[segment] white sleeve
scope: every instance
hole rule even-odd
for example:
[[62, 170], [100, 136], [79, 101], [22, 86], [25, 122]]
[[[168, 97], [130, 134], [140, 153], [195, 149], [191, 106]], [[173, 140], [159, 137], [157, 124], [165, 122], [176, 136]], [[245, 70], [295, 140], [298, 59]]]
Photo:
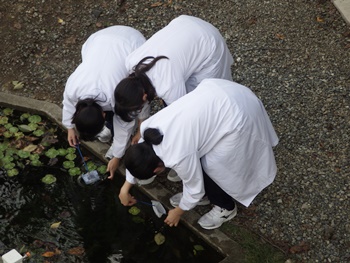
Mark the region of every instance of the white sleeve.
[[126, 170], [126, 181], [132, 184], [136, 184], [137, 183], [137, 179], [131, 175], [131, 174], [128, 170], [127, 168]]
[[127, 122], [123, 121], [120, 117], [115, 114], [114, 113], [113, 120], [113, 127], [114, 131], [113, 144], [113, 156], [117, 158], [122, 158], [125, 152], [130, 138], [133, 132], [136, 127], [135, 125], [136, 121]]
[[62, 124], [68, 129], [76, 127], [74, 126], [76, 125], [72, 124], [72, 118], [76, 110], [75, 105], [77, 102], [72, 100], [72, 99], [67, 96], [67, 92], [65, 91], [63, 95], [64, 99], [63, 100], [62, 119]]
[[173, 169], [177, 172], [183, 183], [183, 196], [178, 206], [183, 210], [189, 210], [195, 207], [205, 194], [204, 186], [204, 182], [201, 163], [199, 158], [195, 152], [194, 154], [188, 156], [175, 167]]

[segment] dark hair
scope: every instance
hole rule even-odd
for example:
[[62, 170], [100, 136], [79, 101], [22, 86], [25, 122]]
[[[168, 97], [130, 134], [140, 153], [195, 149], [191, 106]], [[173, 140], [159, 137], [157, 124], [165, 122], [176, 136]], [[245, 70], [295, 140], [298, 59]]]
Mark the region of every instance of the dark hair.
[[137, 144], [133, 145], [129, 147], [125, 154], [124, 158], [124, 162], [125, 166], [133, 176], [137, 178], [142, 180], [150, 178], [154, 175], [154, 171], [162, 161], [156, 154], [153, 149], [152, 145], [157, 145], [161, 143], [163, 138], [161, 134], [158, 129], [149, 128], [144, 131], [144, 142]]
[[[144, 103], [143, 98], [144, 93], [147, 93], [147, 101], [151, 101], [156, 97], [156, 92], [154, 87], [151, 81], [146, 74], [156, 63], [159, 59], [169, 59], [165, 56], [159, 56], [155, 58], [150, 56], [142, 59], [133, 69], [134, 72], [129, 75], [128, 77], [123, 79], [116, 87], [114, 92], [115, 104], [114, 110], [116, 114], [120, 116], [123, 121], [129, 122], [134, 120], [135, 116], [131, 115], [130, 116], [130, 112], [141, 110]], [[152, 59], [148, 64], [144, 61]]]
[[104, 119], [102, 107], [98, 104], [96, 100], [91, 98], [80, 100], [76, 105], [76, 110], [72, 118], [72, 122], [76, 128], [79, 133], [79, 137], [83, 140], [87, 141], [91, 141], [95, 139], [96, 135], [102, 130], [105, 124], [105, 119]]

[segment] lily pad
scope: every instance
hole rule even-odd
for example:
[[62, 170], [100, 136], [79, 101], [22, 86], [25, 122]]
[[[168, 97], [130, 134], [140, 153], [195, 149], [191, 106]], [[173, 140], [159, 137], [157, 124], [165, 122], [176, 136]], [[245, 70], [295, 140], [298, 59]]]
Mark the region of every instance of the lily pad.
[[68, 171], [71, 176], [76, 176], [81, 174], [81, 171], [79, 167], [72, 167], [74, 168], [70, 168], [69, 171]]
[[90, 171], [92, 171], [97, 169], [97, 165], [91, 161], [90, 160], [87, 164], [89, 172]]
[[70, 153], [66, 155], [65, 158], [72, 161], [78, 156], [74, 155], [76, 154]]
[[29, 157], [30, 160], [34, 161], [35, 160], [39, 160], [40, 158], [39, 154], [31, 154]]
[[54, 158], [58, 155], [58, 151], [54, 148], [50, 148], [49, 150], [45, 152], [45, 155], [50, 158]]
[[4, 115], [8, 115], [6, 116], [11, 115], [12, 115], [13, 111], [13, 109], [7, 108], [3, 109], [3, 111]]
[[57, 179], [56, 178], [54, 175], [50, 174], [46, 174], [42, 179], [41, 181], [46, 184], [51, 184], [55, 183]]
[[67, 155], [67, 150], [62, 148], [58, 149], [58, 154], [59, 156], [63, 156]]
[[42, 136], [45, 132], [43, 130], [37, 129], [39, 130], [35, 130], [33, 133], [33, 135], [37, 136], [38, 137]]
[[30, 152], [22, 150], [19, 150], [17, 153], [18, 156], [23, 159], [26, 158], [28, 158], [30, 156]]
[[71, 147], [67, 149], [67, 154], [71, 153], [75, 153], [76, 152], [76, 148], [72, 147]]
[[161, 233], [160, 232], [158, 233], [154, 236], [154, 240], [157, 245], [162, 245], [165, 241], [165, 236]]
[[135, 206], [133, 206], [127, 211], [131, 214], [134, 215], [134, 216], [139, 214], [140, 213], [140, 209]]
[[3, 125], [8, 123], [8, 118], [3, 116], [0, 116], [0, 125]]
[[31, 116], [29, 113], [23, 113], [20, 117], [20, 119], [22, 122], [27, 119]]
[[39, 159], [35, 159], [33, 160], [29, 163], [33, 166], [37, 167], [42, 165], [42, 163]]
[[100, 174], [105, 174], [107, 169], [107, 166], [106, 165], [102, 165], [98, 167], [97, 170]]
[[65, 169], [69, 169], [74, 167], [75, 165], [73, 161], [64, 161], [63, 164], [63, 166]]
[[28, 126], [31, 130], [31, 131], [35, 131], [38, 127], [38, 124], [36, 123], [29, 123]]
[[10, 178], [11, 177], [18, 175], [19, 173], [17, 169], [9, 169], [11, 170], [7, 170], [7, 174]]
[[37, 115], [33, 115], [29, 117], [28, 120], [30, 123], [37, 123], [41, 122], [42, 118], [41, 120], [41, 116]]

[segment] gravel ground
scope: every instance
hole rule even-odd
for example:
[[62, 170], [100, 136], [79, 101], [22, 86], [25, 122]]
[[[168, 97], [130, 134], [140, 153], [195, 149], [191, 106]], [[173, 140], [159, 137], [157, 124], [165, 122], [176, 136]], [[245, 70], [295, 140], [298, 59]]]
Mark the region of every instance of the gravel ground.
[[[350, 29], [329, 0], [281, 0], [258, 1], [254, 0], [188, 1], [117, 1], [89, 0], [82, 1], [66, 0], [59, 1], [49, 0], [34, 1], [22, 0], [12, 1], [0, 0], [0, 57], [1, 61], [0, 82], [3, 91], [61, 104], [65, 81], [80, 62], [80, 49], [82, 44], [91, 33], [110, 25], [122, 24], [132, 26], [141, 31], [147, 38], [180, 14], [194, 15], [214, 24], [223, 34], [236, 61], [232, 69], [234, 80], [251, 88], [263, 101], [281, 141], [275, 150], [279, 171], [274, 183], [260, 194], [248, 209], [241, 207], [238, 217], [227, 224], [242, 225], [260, 235], [288, 254], [296, 262], [350, 262], [350, 208], [349, 163], [350, 149], [349, 145], [350, 115]], [[25, 83], [22, 89], [14, 89], [13, 80]]]

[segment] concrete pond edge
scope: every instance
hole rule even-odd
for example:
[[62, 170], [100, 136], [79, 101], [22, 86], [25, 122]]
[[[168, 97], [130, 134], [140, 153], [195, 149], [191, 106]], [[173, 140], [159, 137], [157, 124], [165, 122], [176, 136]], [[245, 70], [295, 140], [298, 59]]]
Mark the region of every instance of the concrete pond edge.
[[[196, 223], [201, 216], [196, 212], [192, 210], [186, 213], [185, 213], [181, 221], [185, 226], [225, 257], [220, 263], [244, 262], [244, 254], [240, 245], [231, 239], [225, 234], [218, 229], [212, 230], [204, 230]], [[17, 110], [39, 114], [48, 118], [59, 125], [64, 131], [66, 130], [62, 123], [62, 108], [56, 104], [48, 102], [20, 96], [4, 92], [0, 92], [0, 106], [12, 108]], [[158, 200], [168, 209], [172, 208], [169, 202], [172, 193], [155, 180], [151, 185], [137, 186], [139, 190], [149, 196], [150, 198]], [[107, 160], [104, 156], [110, 145], [96, 141], [94, 142], [83, 142], [82, 144], [99, 159], [107, 163]], [[125, 176], [125, 168], [122, 164], [119, 168], [120, 173]]]

